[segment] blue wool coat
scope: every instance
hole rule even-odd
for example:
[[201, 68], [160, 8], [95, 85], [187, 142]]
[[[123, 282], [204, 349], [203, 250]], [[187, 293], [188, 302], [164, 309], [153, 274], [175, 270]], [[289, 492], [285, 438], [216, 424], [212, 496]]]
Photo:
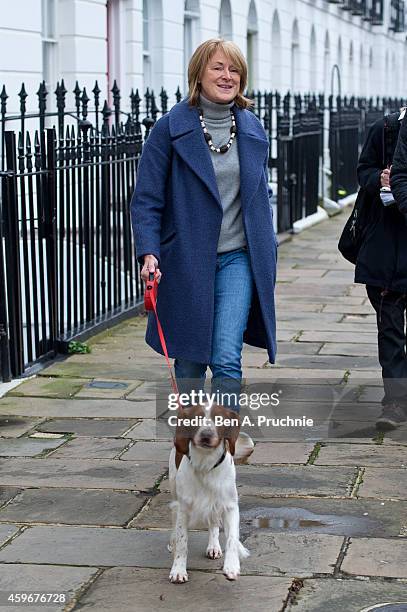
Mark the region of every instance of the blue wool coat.
[[[170, 356], [208, 364], [211, 356], [214, 309], [214, 288], [217, 248], [223, 212], [209, 149], [205, 141], [196, 107], [190, 107], [186, 99], [176, 105], [155, 124], [144, 146], [138, 169], [136, 185], [131, 204], [131, 211], [137, 258], [142, 262], [144, 254], [154, 254], [158, 260], [162, 276], [158, 292], [157, 308]], [[255, 284], [248, 324], [244, 336], [245, 343], [268, 349], [269, 361], [274, 363], [276, 348], [274, 289], [275, 284], [277, 244], [273, 227], [266, 172], [268, 153], [268, 141], [262, 125], [252, 112], [234, 106], [237, 128], [237, 142], [240, 164], [240, 191], [243, 222]], [[154, 313], [149, 313], [146, 341], [153, 349], [162, 354]]]

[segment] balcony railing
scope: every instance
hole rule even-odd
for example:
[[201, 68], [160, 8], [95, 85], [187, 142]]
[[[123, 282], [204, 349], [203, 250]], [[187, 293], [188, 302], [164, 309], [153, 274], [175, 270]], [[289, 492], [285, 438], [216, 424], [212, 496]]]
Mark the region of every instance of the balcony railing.
[[353, 15], [362, 17], [364, 21], [368, 21], [373, 25], [383, 25], [383, 0], [327, 0], [329, 4], [334, 4], [346, 11], [350, 11]]
[[349, 11], [354, 15], [362, 16], [365, 14], [366, 6], [366, 0], [345, 0], [342, 7], [345, 10]]
[[391, 0], [390, 15], [390, 24], [389, 29], [396, 33], [400, 33], [405, 31], [405, 11], [404, 0]]
[[370, 21], [372, 25], [383, 25], [383, 0], [368, 0], [365, 12], [365, 20]]

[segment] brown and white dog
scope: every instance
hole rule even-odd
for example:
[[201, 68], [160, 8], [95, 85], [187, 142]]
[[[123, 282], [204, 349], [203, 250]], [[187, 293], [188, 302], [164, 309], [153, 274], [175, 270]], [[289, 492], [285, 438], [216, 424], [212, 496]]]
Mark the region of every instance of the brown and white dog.
[[236, 580], [240, 573], [240, 559], [247, 557], [249, 553], [239, 540], [239, 513], [235, 466], [233, 458], [240, 427], [237, 413], [220, 406], [216, 405], [211, 407], [195, 406], [185, 409], [179, 408], [174, 445], [169, 460], [169, 480], [173, 501], [171, 505], [173, 513], [173, 532], [168, 550], [173, 552], [174, 559], [169, 578], [172, 583], [182, 583], [188, 581], [187, 561], [188, 528], [208, 526], [209, 538], [206, 554], [211, 560], [222, 557], [222, 551], [219, 541], [219, 526], [223, 524], [225, 535], [225, 556], [223, 570], [226, 577], [231, 580]]

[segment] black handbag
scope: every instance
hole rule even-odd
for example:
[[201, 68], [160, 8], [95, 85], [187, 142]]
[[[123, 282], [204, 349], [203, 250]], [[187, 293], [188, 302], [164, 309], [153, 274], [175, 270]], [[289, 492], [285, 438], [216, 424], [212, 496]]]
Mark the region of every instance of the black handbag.
[[[344, 258], [355, 265], [362, 244], [369, 225], [372, 201], [374, 198], [364, 189], [360, 187], [353, 210], [344, 227], [338, 243], [338, 248]], [[385, 116], [384, 120], [383, 141], [383, 167], [388, 167], [391, 165], [397, 141], [400, 126], [400, 122], [398, 121], [399, 113], [397, 112]]]
[[370, 209], [369, 195], [365, 189], [360, 188], [357, 197], [353, 210], [344, 227], [338, 243], [338, 248], [344, 258], [354, 264], [355, 264], [367, 229], [369, 217]]

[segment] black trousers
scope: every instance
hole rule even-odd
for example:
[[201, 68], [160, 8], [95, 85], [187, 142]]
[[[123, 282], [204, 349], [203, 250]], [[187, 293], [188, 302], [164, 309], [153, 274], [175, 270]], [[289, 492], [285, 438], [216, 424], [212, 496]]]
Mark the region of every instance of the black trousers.
[[382, 370], [385, 395], [382, 401], [383, 405], [396, 401], [407, 407], [407, 366], [406, 343], [406, 318], [407, 294], [384, 290], [378, 287], [367, 285], [366, 288], [369, 300], [376, 312], [378, 335], [378, 350], [379, 360]]

